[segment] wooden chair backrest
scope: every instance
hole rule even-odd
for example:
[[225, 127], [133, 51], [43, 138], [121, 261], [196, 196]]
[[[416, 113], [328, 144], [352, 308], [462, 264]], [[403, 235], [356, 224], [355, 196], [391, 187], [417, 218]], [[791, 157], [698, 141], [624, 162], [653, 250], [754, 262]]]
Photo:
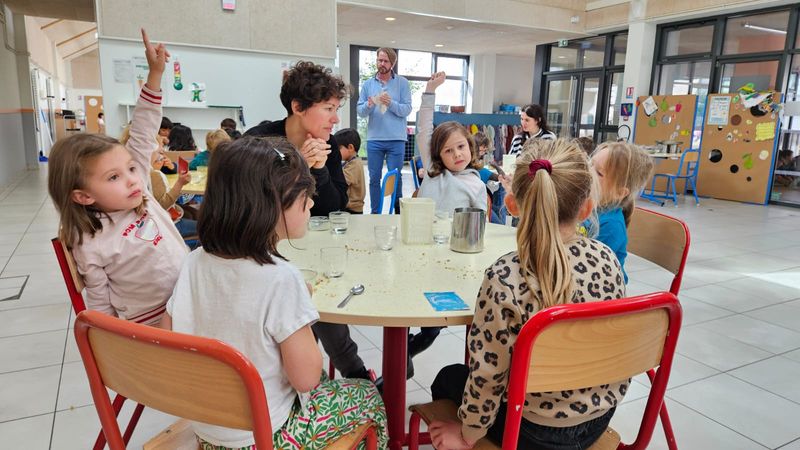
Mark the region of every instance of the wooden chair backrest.
[[79, 273], [73, 256], [71, 252], [64, 243], [59, 240], [59, 243], [63, 251], [69, 268], [69, 272], [78, 293], [82, 292], [85, 287], [85, 285], [82, 277]]
[[633, 212], [628, 230], [628, 242], [627, 251], [658, 265], [674, 274], [678, 274], [682, 270], [685, 263], [685, 255], [688, 251], [689, 241], [688, 229], [683, 222], [675, 218], [637, 207]]
[[[236, 350], [220, 341], [163, 330], [122, 320], [94, 311], [84, 311], [77, 317], [75, 329], [78, 344], [91, 384], [99, 379], [103, 385], [128, 398], [149, 407], [191, 420], [227, 427], [255, 431], [267, 437], [271, 436], [268, 409], [261, 379], [256, 368]], [[99, 377], [92, 377], [95, 366]]]
[[606, 384], [626, 379], [644, 372], [659, 365], [669, 324], [668, 313], [663, 310], [649, 310], [621, 316], [603, 317], [573, 321], [563, 321], [546, 328], [537, 338], [533, 347], [527, 382], [527, 392], [546, 392], [562, 390], [571, 390]]
[[197, 155], [197, 151], [187, 150], [183, 150], [179, 151], [164, 151], [165, 155], [173, 162], [177, 163], [179, 156], [185, 160], [190, 161]]
[[395, 191], [396, 183], [396, 179], [397, 175], [393, 174], [387, 174], [383, 181], [384, 187], [383, 197], [387, 197], [392, 195]]

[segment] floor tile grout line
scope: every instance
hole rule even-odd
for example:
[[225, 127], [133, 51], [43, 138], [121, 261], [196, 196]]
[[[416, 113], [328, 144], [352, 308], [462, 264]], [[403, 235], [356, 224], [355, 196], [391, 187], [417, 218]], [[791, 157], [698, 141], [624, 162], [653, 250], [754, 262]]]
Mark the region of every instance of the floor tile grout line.
[[48, 198], [46, 195], [36, 212], [23, 233], [22, 237], [15, 247], [14, 251], [12, 251], [12, 254], [0, 270], [0, 274], [4, 273], [20, 245], [25, 236], [28, 232], [36, 219], [36, 215], [37, 215], [41, 212], [43, 207]]
[[[765, 448], [769, 449], [770, 447], [750, 437], [743, 434], [735, 429], [728, 426], [720, 422], [713, 418], [708, 416], [681, 402], [669, 396], [665, 393], [665, 398], [668, 398], [672, 401], [688, 409], [725, 428], [752, 442]], [[659, 420], [660, 423], [660, 417]]]
[[19, 373], [22, 372], [41, 369], [49, 368], [61, 365], [63, 363], [59, 362], [57, 363], [49, 364], [21, 369], [13, 370], [4, 372], [0, 372], [0, 376]]
[[55, 425], [58, 409], [58, 404], [63, 376], [65, 359], [66, 359], [66, 354], [69, 336], [69, 325], [72, 315], [72, 310], [70, 309], [67, 319], [67, 333], [65, 334], [61, 365], [59, 373], [58, 385], [54, 404], [53, 419], [50, 432], [50, 437], [49, 448], [52, 449]]
[[53, 414], [54, 413], [47, 412], [46, 413], [36, 414], [35, 414], [28, 416], [21, 417], [5, 420], [0, 420], [0, 424], [4, 424], [22, 420], [30, 419], [32, 418], [39, 417], [51, 414]]
[[800, 437], [798, 437], [798, 438], [783, 444], [781, 446], [777, 447], [777, 450], [779, 450], [795, 442], [800, 442]]

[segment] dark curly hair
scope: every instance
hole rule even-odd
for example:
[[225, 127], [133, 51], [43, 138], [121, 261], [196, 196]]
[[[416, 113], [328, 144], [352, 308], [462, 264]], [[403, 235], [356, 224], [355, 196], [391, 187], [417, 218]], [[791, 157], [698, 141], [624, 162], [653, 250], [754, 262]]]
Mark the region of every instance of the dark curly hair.
[[299, 61], [285, 74], [280, 94], [280, 99], [287, 111], [287, 115], [292, 115], [292, 101], [298, 101], [300, 111], [304, 111], [313, 105], [331, 98], [344, 99], [348, 94], [347, 86], [341, 78], [333, 74], [331, 69], [308, 61]]

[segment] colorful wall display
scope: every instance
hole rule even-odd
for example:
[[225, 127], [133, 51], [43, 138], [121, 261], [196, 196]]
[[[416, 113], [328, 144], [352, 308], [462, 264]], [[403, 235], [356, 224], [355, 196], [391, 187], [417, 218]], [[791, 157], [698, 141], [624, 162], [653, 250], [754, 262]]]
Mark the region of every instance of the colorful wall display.
[[[655, 95], [638, 97], [634, 138], [634, 144], [649, 146], [657, 145], [657, 141], [674, 141], [681, 142], [680, 150], [690, 148], [692, 141], [697, 103], [697, 96], [693, 95]], [[666, 159], [660, 158], [655, 160], [655, 173], [676, 173], [679, 165], [679, 159]], [[663, 178], [657, 180], [655, 190], [662, 191], [666, 190], [666, 183]], [[684, 182], [678, 179], [675, 187], [682, 192]], [[646, 187], [650, 187], [649, 181]]]
[[708, 98], [708, 108], [702, 136], [700, 167], [698, 175], [698, 190], [700, 195], [729, 200], [762, 204], [767, 204], [771, 180], [771, 173], [775, 158], [777, 141], [775, 137], [779, 124], [779, 112], [781, 97], [779, 92], [756, 92], [744, 86], [737, 93], [725, 94], [711, 94]]

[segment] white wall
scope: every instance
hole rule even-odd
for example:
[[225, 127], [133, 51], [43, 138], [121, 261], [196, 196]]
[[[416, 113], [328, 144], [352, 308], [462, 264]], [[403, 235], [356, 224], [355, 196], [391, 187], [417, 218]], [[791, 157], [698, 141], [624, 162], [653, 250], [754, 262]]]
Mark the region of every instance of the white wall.
[[101, 89], [99, 57], [95, 51], [73, 59], [67, 64], [70, 64], [70, 75], [72, 89], [86, 89], [99, 90]]
[[494, 95], [493, 110], [497, 110], [501, 103], [513, 104], [523, 106], [531, 102], [534, 66], [534, 57], [528, 58], [497, 55], [496, 66], [494, 81]]
[[[277, 120], [286, 117], [286, 111], [279, 99], [283, 67], [294, 63], [297, 59], [290, 56], [274, 55], [258, 52], [224, 50], [180, 45], [168, 45], [174, 60], [177, 56], [181, 66], [183, 90], [174, 90], [172, 64], [169, 64], [162, 86], [167, 107], [164, 112], [171, 120], [182, 122], [194, 129], [198, 145], [204, 146], [205, 128], [217, 127], [221, 118], [230, 115], [227, 110], [171, 108], [176, 106], [191, 107], [191, 82], [203, 82], [206, 86], [207, 105], [232, 105], [244, 107], [245, 129], [253, 126], [266, 119]], [[136, 94], [133, 82], [116, 82], [114, 76], [114, 59], [126, 60], [142, 55], [142, 45], [138, 42], [100, 37], [99, 42], [101, 77], [108, 135], [117, 136], [124, 125], [126, 109], [119, 104], [134, 103]], [[318, 63], [332, 67], [334, 58], [313, 60]]]
[[[30, 95], [28, 90], [27, 98], [23, 99], [20, 95], [22, 85], [29, 84], [26, 79], [20, 80], [20, 76], [26, 76], [28, 72], [27, 55], [18, 56], [3, 45], [0, 45], [0, 110], [0, 167], [0, 188], [5, 187], [26, 169], [26, 142], [25, 135], [26, 131], [32, 124], [33, 117], [30, 108]], [[5, 34], [11, 47], [21, 51], [26, 50], [24, 20], [18, 16], [16, 21], [10, 10], [0, 3], [0, 10], [4, 24], [0, 24], [0, 32]], [[35, 146], [31, 146], [31, 151], [35, 154]]]

